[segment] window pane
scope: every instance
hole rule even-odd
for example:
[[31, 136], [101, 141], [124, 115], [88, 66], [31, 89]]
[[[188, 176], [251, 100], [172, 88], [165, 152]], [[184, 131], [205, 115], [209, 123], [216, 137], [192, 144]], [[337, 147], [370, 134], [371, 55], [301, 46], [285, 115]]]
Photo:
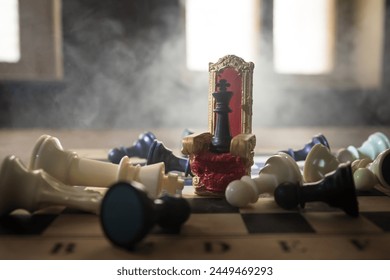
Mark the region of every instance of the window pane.
[[333, 68], [334, 60], [335, 22], [335, 0], [274, 0], [274, 65], [276, 72], [294, 74], [322, 74], [331, 72]]
[[1, 0], [0, 3], [0, 62], [4, 62], [15, 63], [20, 60], [20, 46], [19, 25], [19, 21], [18, 0]]
[[215, 62], [220, 58], [228, 54], [233, 54], [241, 57], [247, 61], [254, 61], [256, 56], [256, 46], [259, 30], [258, 24], [259, 20], [258, 6], [259, 1], [255, 0], [186, 0], [186, 32], [187, 54], [187, 65], [190, 70], [201, 70], [208, 71], [208, 62]]

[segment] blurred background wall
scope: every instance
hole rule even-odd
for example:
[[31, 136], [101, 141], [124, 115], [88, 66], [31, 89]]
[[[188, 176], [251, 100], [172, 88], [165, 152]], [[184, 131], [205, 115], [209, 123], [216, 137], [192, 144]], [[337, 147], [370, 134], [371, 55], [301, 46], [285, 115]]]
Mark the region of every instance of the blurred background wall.
[[[207, 110], [208, 76], [206, 63], [206, 71], [191, 71], [186, 66], [186, 0], [67, 0], [60, 3], [62, 72], [61, 78], [44, 80], [4, 78], [0, 71], [0, 126], [4, 128], [106, 128], [207, 127]], [[274, 10], [277, 2], [269, 0], [258, 1], [256, 12], [259, 35], [255, 39], [257, 55], [253, 58], [242, 57], [255, 63], [253, 94], [253, 125], [259, 127], [276, 126], [345, 126], [390, 125], [389, 66], [389, 37], [390, 1], [374, 0], [378, 4], [380, 16], [364, 6], [367, 1], [349, 0], [334, 0], [336, 8], [334, 34], [335, 48], [335, 60], [333, 72], [326, 74], [306, 74], [276, 73], [274, 69]], [[223, 13], [223, 6], [213, 11], [220, 24], [215, 30], [215, 39], [202, 41], [203, 45], [211, 47], [229, 45], [235, 34], [228, 38], [219, 36], [218, 28], [223, 29], [224, 22], [236, 20]], [[223, 53], [209, 61], [214, 62], [227, 53]], [[379, 20], [376, 29], [372, 29], [371, 23]], [[369, 64], [376, 59], [379, 63]], [[366, 78], [372, 74], [373, 78]]]

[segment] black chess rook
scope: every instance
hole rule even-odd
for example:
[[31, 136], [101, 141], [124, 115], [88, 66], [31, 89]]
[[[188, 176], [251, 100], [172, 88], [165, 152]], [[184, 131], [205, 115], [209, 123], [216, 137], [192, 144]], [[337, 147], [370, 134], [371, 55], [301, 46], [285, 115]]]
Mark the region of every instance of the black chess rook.
[[230, 85], [226, 80], [222, 79], [217, 85], [219, 88], [219, 92], [215, 92], [212, 94], [216, 101], [216, 105], [214, 111], [216, 114], [216, 121], [214, 134], [212, 139], [211, 144], [210, 150], [215, 153], [225, 153], [230, 151], [230, 144], [232, 137], [230, 131], [229, 114], [231, 111], [229, 104], [233, 94], [232, 92], [227, 91], [227, 89]]

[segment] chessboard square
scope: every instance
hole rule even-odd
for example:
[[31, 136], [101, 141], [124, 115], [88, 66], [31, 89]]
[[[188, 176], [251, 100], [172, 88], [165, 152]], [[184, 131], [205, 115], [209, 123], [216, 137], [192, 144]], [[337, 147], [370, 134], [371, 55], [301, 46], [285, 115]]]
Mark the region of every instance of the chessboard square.
[[361, 212], [362, 217], [363, 216], [376, 225], [382, 229], [383, 231], [390, 232], [390, 212]]
[[390, 197], [384, 196], [369, 196], [365, 197], [358, 197], [359, 207], [359, 211], [362, 212], [390, 212]]
[[36, 214], [32, 215], [28, 214], [12, 214], [0, 218], [0, 235], [14, 234], [15, 235], [38, 235], [42, 233], [46, 228], [48, 228], [57, 217], [57, 215], [49, 214]]
[[248, 234], [240, 214], [210, 214], [206, 215], [202, 214], [192, 214], [189, 219], [182, 227], [181, 231], [181, 235], [220, 235], [224, 236], [244, 234]]
[[65, 237], [74, 236], [78, 236], [99, 237], [103, 236], [103, 232], [101, 228], [98, 216], [90, 214], [69, 214], [62, 214], [53, 222], [49, 228], [47, 228], [43, 235], [48, 236], [54, 236], [59, 237], [63, 236]]
[[368, 220], [361, 216], [357, 217], [353, 217], [348, 216], [344, 213], [318, 213], [312, 212], [302, 214], [305, 218], [315, 230], [318, 234], [327, 233], [335, 234], [362, 233], [378, 233], [382, 232], [381, 229], [376, 226]]
[[190, 205], [192, 214], [193, 213], [238, 213], [239, 209], [236, 207], [232, 206], [227, 202], [225, 198], [213, 198], [207, 197], [209, 198], [191, 198], [187, 199]]
[[307, 221], [303, 218], [301, 214], [295, 213], [286, 212], [284, 213], [272, 213], [256, 214], [252, 213], [242, 214], [243, 220], [249, 233], [255, 234], [258, 233], [314, 233], [315, 231]]
[[247, 207], [241, 208], [239, 210], [240, 213], [285, 213], [286, 211], [276, 204], [274, 197], [269, 196], [271, 197], [260, 197], [256, 203], [248, 205]]

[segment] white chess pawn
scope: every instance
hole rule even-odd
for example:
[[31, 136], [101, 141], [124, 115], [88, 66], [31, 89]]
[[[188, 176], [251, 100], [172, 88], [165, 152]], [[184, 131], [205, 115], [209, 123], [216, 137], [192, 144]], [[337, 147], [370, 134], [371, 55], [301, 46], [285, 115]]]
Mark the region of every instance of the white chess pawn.
[[372, 161], [368, 159], [357, 160], [353, 161], [351, 166], [354, 173], [354, 177], [355, 185], [357, 189], [368, 189], [372, 186], [379, 184], [386, 188], [390, 188], [390, 149], [387, 149], [378, 155], [376, 159]]
[[276, 187], [280, 184], [284, 182], [302, 183], [302, 177], [301, 172], [296, 162], [292, 157], [285, 153], [279, 151], [279, 153], [271, 157], [265, 162], [265, 166], [260, 171], [258, 177], [253, 179], [249, 176], [244, 176], [239, 180], [232, 181], [227, 187], [225, 193], [226, 200], [232, 205], [238, 207], [244, 207], [251, 203], [255, 203], [258, 199], [260, 194], [267, 193], [273, 193]]
[[132, 165], [128, 157], [123, 157], [119, 165], [85, 158], [80, 158], [75, 152], [69, 151], [64, 151], [60, 142], [57, 138], [47, 135], [42, 135], [38, 140], [33, 150], [29, 167], [31, 170], [38, 169], [43, 169], [52, 176], [64, 183], [69, 185], [107, 187], [118, 181], [136, 181], [141, 183], [145, 186], [147, 194], [152, 198], [156, 198], [164, 191], [171, 194], [175, 194], [180, 193], [184, 186], [184, 181], [178, 178], [178, 175], [172, 173], [164, 174], [164, 162], [142, 167]]
[[[361, 160], [356, 160], [352, 162], [352, 168], [354, 179], [356, 190], [367, 190], [372, 189], [375, 185], [379, 183], [388, 188], [390, 184], [389, 172], [390, 168], [390, 150], [388, 149], [378, 155], [374, 162], [370, 159], [366, 158]], [[309, 153], [306, 159], [303, 171], [303, 178], [304, 182], [316, 182], [324, 178], [325, 175], [336, 170], [340, 163], [336, 157], [332, 155], [328, 148], [320, 144], [316, 144]]]
[[361, 159], [366, 158], [373, 160], [382, 152], [390, 148], [390, 142], [386, 135], [380, 132], [372, 133], [368, 138], [361, 146], [357, 148], [353, 146], [349, 146], [345, 149], [339, 150], [336, 157], [342, 163], [347, 162], [351, 162], [357, 159]]
[[54, 178], [42, 170], [28, 170], [19, 159], [14, 156], [10, 156], [4, 159], [0, 173], [0, 216], [8, 214], [14, 210], [19, 209], [23, 209], [32, 212], [48, 206], [64, 206], [97, 214], [99, 214], [100, 209], [100, 205], [103, 195], [98, 192], [78, 189], [72, 186], [65, 185]]

